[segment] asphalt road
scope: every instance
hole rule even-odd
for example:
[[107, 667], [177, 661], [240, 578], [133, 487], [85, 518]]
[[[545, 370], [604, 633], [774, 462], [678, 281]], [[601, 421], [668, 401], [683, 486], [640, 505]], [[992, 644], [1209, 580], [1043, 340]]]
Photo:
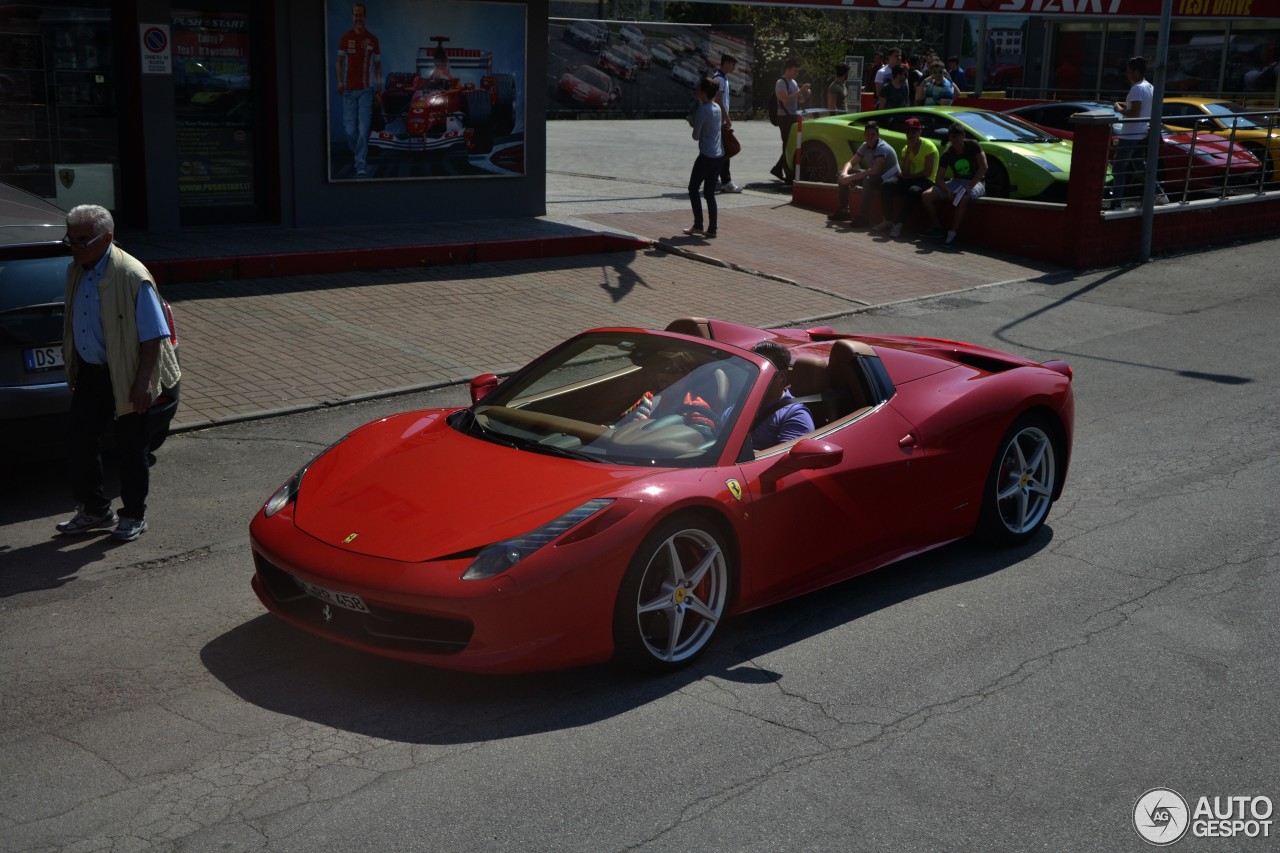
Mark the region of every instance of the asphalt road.
[[[650, 680], [600, 667], [523, 677], [471, 677], [383, 661], [314, 640], [266, 615], [251, 592], [247, 522], [266, 497], [313, 454], [349, 428], [394, 410], [461, 401], [459, 389], [175, 435], [163, 449], [153, 479], [154, 528], [135, 543], [114, 549], [98, 537], [67, 541], [49, 535], [67, 508], [61, 477], [40, 467], [0, 468], [0, 850], [556, 850], [1147, 850], [1130, 821], [1135, 802], [1148, 789], [1168, 786], [1185, 797], [1280, 796], [1275, 720], [1280, 716], [1277, 538], [1279, 433], [1273, 242], [1156, 261], [1141, 268], [1050, 277], [877, 309], [834, 323], [841, 330], [930, 334], [997, 346], [1041, 359], [1066, 358], [1076, 367], [1077, 439], [1066, 491], [1038, 540], [1008, 552], [964, 542], [727, 624], [709, 654], [683, 673]], [[1183, 839], [1174, 849], [1215, 851], [1276, 849], [1271, 838]]]

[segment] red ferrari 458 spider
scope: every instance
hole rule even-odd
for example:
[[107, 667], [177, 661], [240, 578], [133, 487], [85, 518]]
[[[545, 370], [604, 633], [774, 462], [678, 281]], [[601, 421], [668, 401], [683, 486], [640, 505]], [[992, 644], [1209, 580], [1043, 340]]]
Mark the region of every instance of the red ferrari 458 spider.
[[[380, 419], [346, 435], [289, 479], [252, 519], [253, 587], [267, 608], [291, 624], [337, 642], [390, 657], [462, 670], [508, 672], [557, 668], [610, 660], [658, 672], [686, 664], [706, 648], [724, 618], [811, 591], [978, 532], [999, 543], [1019, 543], [1037, 534], [1063, 487], [1073, 438], [1072, 370], [1063, 362], [1040, 363], [979, 346], [930, 338], [851, 336], [824, 329], [758, 329], [716, 320], [684, 317], [663, 331], [599, 328], [568, 340], [502, 382], [490, 374], [473, 380], [471, 407], [414, 411]], [[814, 430], [774, 445], [759, 438], [786, 381], [812, 414]], [[792, 356], [787, 372], [751, 348], [764, 340], [781, 344]]]

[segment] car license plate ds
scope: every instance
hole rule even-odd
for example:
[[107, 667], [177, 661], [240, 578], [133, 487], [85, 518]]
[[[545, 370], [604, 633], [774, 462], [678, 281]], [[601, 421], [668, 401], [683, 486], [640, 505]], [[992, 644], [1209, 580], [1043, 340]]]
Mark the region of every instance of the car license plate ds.
[[310, 595], [327, 603], [350, 610], [363, 613], [370, 613], [369, 609], [359, 596], [352, 594], [335, 591], [312, 584], [299, 578], [295, 578], [296, 582]]
[[49, 346], [23, 349], [24, 368], [29, 372], [37, 372], [64, 368], [63, 352], [61, 346]]

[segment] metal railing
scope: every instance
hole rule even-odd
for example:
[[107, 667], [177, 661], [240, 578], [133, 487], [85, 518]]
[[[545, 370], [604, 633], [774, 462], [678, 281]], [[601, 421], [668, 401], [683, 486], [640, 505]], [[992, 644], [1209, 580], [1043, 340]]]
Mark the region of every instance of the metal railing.
[[[1279, 191], [1280, 139], [1274, 138], [1278, 118], [1274, 111], [1256, 111], [1217, 116], [1175, 116], [1176, 124], [1165, 123], [1158, 149], [1156, 169], [1157, 183], [1155, 199], [1157, 204], [1186, 204], [1195, 200], [1221, 199]], [[1146, 156], [1144, 152], [1133, 169], [1126, 172], [1126, 163], [1112, 157], [1113, 189], [1103, 204], [1112, 208], [1141, 207], [1143, 172]], [[1229, 128], [1217, 128], [1215, 119], [1231, 124]], [[1119, 119], [1121, 123], [1138, 122], [1142, 119]], [[1241, 127], [1240, 119], [1246, 120], [1249, 126]]]

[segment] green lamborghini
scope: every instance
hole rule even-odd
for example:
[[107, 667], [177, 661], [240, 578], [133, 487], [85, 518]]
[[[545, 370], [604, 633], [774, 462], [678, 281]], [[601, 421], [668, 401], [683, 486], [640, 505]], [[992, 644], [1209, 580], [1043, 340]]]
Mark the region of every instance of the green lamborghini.
[[[988, 197], [1066, 202], [1071, 156], [1071, 143], [1051, 136], [1027, 123], [993, 111], [973, 108], [921, 106], [823, 117], [804, 121], [799, 178], [805, 181], [834, 183], [838, 173], [864, 140], [863, 126], [872, 119], [879, 123], [882, 139], [900, 153], [906, 139], [904, 124], [908, 118], [918, 118], [922, 124], [924, 135], [935, 142], [941, 152], [947, 143], [948, 128], [954, 123], [962, 126], [969, 137], [978, 140], [988, 157], [987, 192]], [[788, 156], [795, 156], [796, 132], [794, 127], [788, 145]]]

